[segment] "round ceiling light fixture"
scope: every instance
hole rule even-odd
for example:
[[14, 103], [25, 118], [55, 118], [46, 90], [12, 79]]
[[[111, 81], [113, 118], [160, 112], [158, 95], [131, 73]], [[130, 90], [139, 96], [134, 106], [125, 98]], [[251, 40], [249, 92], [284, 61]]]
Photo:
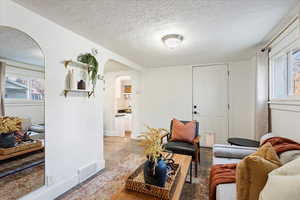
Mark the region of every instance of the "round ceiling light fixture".
[[182, 35], [176, 34], [169, 34], [162, 37], [163, 44], [164, 43], [168, 48], [173, 49], [177, 48], [183, 41], [184, 37]]

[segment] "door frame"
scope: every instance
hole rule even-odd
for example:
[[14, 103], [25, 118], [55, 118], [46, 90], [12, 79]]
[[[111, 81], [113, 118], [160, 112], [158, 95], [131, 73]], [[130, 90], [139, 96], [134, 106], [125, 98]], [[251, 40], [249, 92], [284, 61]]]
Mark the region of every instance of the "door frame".
[[[227, 70], [227, 105], [228, 103], [227, 112], [227, 136], [229, 139], [230, 133], [229, 134], [230, 128], [230, 109], [231, 106], [230, 101], [230, 86], [229, 88], [230, 80], [230, 71], [229, 64], [206, 64], [208, 65], [202, 64], [204, 65], [198, 65], [192, 66], [192, 110], [191, 114], [192, 116], [192, 120], [196, 119], [194, 117], [194, 87], [195, 89], [194, 82], [194, 70], [195, 68], [204, 67], [211, 67], [222, 66], [226, 66]], [[200, 124], [199, 134], [201, 137], [201, 126]]]

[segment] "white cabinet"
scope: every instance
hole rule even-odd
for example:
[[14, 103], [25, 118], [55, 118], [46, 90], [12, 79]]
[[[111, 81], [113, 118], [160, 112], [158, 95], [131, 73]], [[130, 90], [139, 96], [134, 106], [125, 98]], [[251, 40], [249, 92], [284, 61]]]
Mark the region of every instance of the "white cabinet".
[[117, 116], [116, 114], [115, 121], [115, 125], [116, 135], [119, 136], [125, 136], [125, 131], [127, 130], [131, 130], [132, 127], [131, 122], [131, 114], [118, 114]]
[[132, 115], [130, 114], [126, 114], [125, 125], [125, 130], [130, 131], [132, 130], [132, 125], [131, 123], [132, 119], [131, 121]]

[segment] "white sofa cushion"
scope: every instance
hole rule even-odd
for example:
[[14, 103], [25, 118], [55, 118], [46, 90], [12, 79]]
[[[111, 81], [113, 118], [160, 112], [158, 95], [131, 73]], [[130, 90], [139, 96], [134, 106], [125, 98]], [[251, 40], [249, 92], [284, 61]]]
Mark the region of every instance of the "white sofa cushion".
[[242, 160], [240, 159], [226, 158], [214, 157], [213, 158], [213, 165], [220, 164], [227, 164], [238, 163]]
[[231, 183], [227, 184], [221, 184], [217, 186], [216, 193], [216, 200], [236, 200], [236, 184], [234, 183]]
[[260, 200], [300, 200], [300, 158], [298, 158], [269, 173], [268, 180], [263, 190], [261, 191], [260, 196]]

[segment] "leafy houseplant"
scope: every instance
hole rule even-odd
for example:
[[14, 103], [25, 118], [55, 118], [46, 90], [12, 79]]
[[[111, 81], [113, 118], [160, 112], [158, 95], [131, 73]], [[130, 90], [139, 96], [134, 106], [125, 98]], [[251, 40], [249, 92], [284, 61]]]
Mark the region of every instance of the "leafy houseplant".
[[92, 89], [92, 93], [94, 93], [95, 88], [97, 80], [98, 66], [99, 65], [97, 59], [90, 53], [84, 53], [86, 54], [79, 55], [77, 58], [78, 61], [89, 65], [90, 66], [88, 73], [89, 71], [89, 75], [92, 82], [93, 87]]
[[16, 143], [16, 139], [14, 135], [15, 132], [21, 130], [21, 119], [14, 117], [0, 117], [0, 148], [7, 148], [14, 147]]
[[167, 179], [167, 166], [162, 156], [163, 148], [161, 141], [161, 137], [162, 133], [166, 131], [165, 129], [158, 129], [147, 127], [148, 131], [144, 133], [143, 133], [138, 137], [144, 138], [141, 142], [141, 146], [145, 147], [144, 148], [144, 154], [147, 158], [147, 160], [144, 165], [144, 177], [145, 183], [155, 185], [163, 188]]

